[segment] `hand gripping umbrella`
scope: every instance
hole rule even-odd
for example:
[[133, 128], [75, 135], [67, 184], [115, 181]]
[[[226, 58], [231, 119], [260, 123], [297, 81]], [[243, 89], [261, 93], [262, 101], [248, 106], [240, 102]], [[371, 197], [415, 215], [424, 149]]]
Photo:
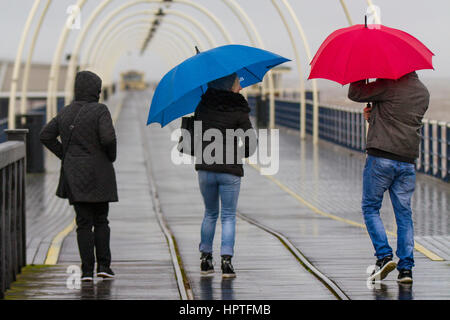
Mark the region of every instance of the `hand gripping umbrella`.
[[226, 45], [199, 53], [178, 65], [168, 72], [162, 79], [155, 90], [150, 107], [147, 124], [154, 123], [160, 123], [162, 127], [173, 120], [190, 113], [194, 112], [202, 96], [207, 89], [207, 83], [236, 72], [240, 79], [240, 83], [243, 88], [262, 81], [263, 77], [271, 68], [290, 60], [268, 51], [252, 47], [241, 45]]

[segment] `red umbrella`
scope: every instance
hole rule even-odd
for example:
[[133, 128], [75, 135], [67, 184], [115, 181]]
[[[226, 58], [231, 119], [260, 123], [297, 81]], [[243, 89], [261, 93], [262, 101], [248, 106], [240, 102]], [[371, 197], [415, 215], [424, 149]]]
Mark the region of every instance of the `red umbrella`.
[[417, 39], [406, 32], [381, 25], [355, 25], [350, 27], [337, 30], [330, 35], [322, 44], [311, 62], [311, 71], [308, 79], [321, 78], [332, 80], [343, 85], [360, 80], [374, 78], [397, 79], [410, 72], [423, 69], [433, 69], [432, 62], [433, 53]]

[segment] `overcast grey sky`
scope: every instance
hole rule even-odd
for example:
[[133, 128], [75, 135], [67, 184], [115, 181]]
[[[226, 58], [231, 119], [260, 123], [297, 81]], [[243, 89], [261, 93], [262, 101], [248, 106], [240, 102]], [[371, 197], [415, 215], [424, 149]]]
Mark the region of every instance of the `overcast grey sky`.
[[[433, 59], [435, 71], [429, 70], [420, 72], [424, 78], [450, 78], [450, 0], [373, 0], [374, 4], [380, 7], [382, 23], [388, 26], [401, 29], [410, 33], [419, 39], [437, 55]], [[336, 29], [349, 26], [341, 6], [339, 0], [289, 0], [301, 22], [311, 47], [313, 55], [327, 35]], [[288, 36], [279, 17], [270, 0], [238, 0], [239, 4], [244, 8], [259, 30], [262, 36], [267, 49], [292, 59], [294, 56]], [[34, 0], [0, 0], [0, 22], [1, 42], [0, 59], [13, 60], [17, 49], [22, 29]], [[168, 51], [169, 56], [175, 49], [170, 48], [166, 39], [161, 32], [150, 45], [146, 53], [142, 57], [137, 54], [137, 41], [132, 41], [129, 45], [129, 50], [120, 60], [114, 73], [132, 68], [144, 71], [149, 79], [159, 79], [169, 68], [164, 58], [159, 55], [162, 50]], [[39, 39], [33, 61], [50, 63], [61, 31], [67, 17], [66, 8], [75, 3], [75, 0], [53, 0]], [[234, 43], [250, 44], [243, 27], [222, 0], [192, 0], [206, 7], [220, 19], [231, 33]], [[217, 40], [218, 44], [225, 44], [225, 41], [216, 27], [207, 17], [194, 9], [182, 4], [173, 4], [171, 8], [182, 11], [194, 17], [208, 28]], [[367, 4], [366, 0], [345, 0], [355, 23], [363, 23]], [[81, 27], [98, 4], [101, 0], [88, 0], [82, 11], [81, 20]], [[112, 10], [123, 4], [127, 0], [113, 0], [106, 8], [97, 21], [102, 19]], [[306, 75], [309, 71], [308, 62], [300, 37], [296, 34], [302, 57], [302, 63]], [[74, 29], [70, 34], [64, 53], [70, 53], [79, 31]], [[126, 12], [133, 12], [157, 7], [157, 5], [148, 3], [132, 7]], [[287, 64], [295, 69], [295, 63]], [[46, 1], [42, 0], [40, 11]], [[98, 21], [91, 29], [95, 31]], [[296, 77], [296, 73], [292, 72], [291, 77]]]

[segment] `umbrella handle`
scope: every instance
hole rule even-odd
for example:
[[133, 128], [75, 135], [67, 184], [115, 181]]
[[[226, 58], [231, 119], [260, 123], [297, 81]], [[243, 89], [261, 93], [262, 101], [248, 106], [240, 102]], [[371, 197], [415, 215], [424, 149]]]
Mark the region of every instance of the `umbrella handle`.
[[[372, 108], [372, 105], [369, 101], [366, 105], [366, 107], [371, 108]], [[365, 79], [365, 83], [368, 84], [369, 83], [369, 79]], [[365, 16], [366, 20], [367, 22], [367, 16]]]

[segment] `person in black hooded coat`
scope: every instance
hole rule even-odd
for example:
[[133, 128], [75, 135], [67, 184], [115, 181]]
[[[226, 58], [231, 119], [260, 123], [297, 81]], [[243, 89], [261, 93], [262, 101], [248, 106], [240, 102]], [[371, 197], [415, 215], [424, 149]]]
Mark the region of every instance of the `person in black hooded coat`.
[[116, 159], [117, 146], [115, 133], [110, 112], [106, 105], [98, 103], [101, 90], [102, 80], [95, 74], [88, 71], [82, 71], [77, 73], [75, 81], [75, 94], [74, 101], [63, 109], [41, 130], [40, 139], [43, 144], [62, 161], [59, 182], [56, 193], [58, 197], [67, 198], [76, 211], [77, 233], [77, 238], [82, 264], [83, 280], [92, 280], [95, 261], [94, 250], [97, 257], [97, 276], [114, 276], [110, 268], [111, 256], [109, 245], [110, 233], [107, 217], [109, 209], [109, 202], [118, 202], [116, 178], [113, 163]]

